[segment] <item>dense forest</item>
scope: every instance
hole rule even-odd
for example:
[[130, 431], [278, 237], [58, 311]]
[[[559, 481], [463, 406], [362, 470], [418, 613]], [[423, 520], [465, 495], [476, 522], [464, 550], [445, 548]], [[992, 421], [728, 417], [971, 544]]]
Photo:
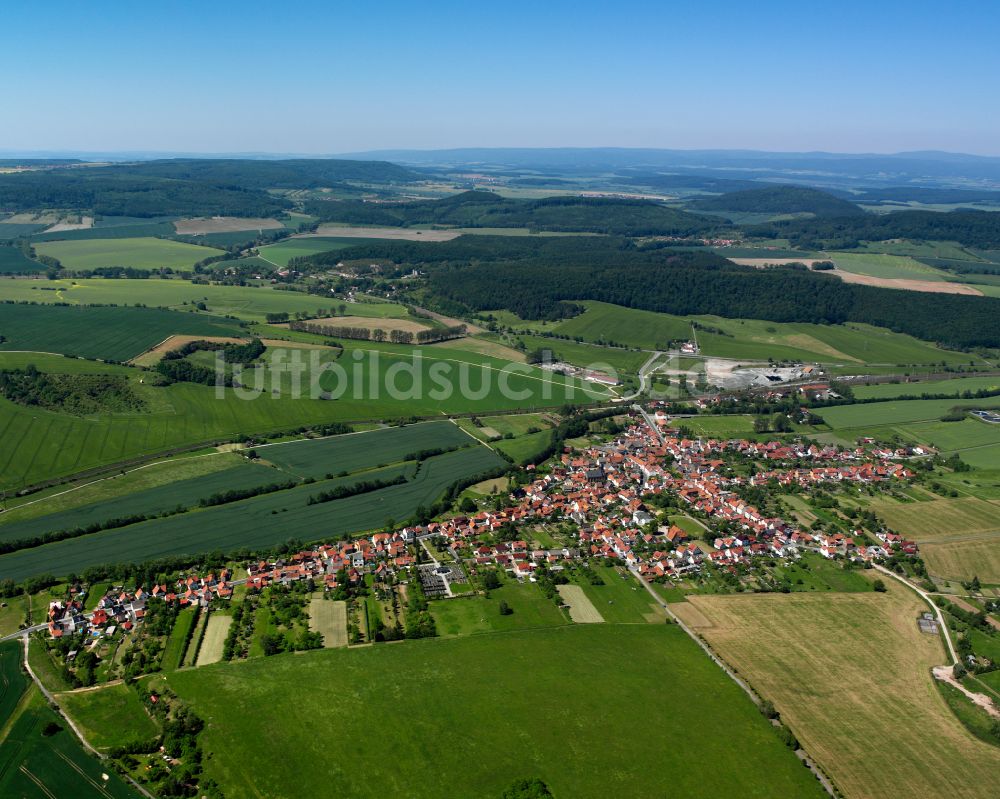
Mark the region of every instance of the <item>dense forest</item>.
[[708, 314], [786, 322], [840, 323], [850, 321], [865, 322], [956, 347], [1000, 346], [1000, 298], [899, 291], [844, 283], [837, 278], [796, 267], [761, 270], [737, 265], [711, 252], [637, 246], [625, 239], [612, 237], [564, 237], [556, 238], [463, 236], [447, 243], [396, 242], [352, 248], [313, 257], [315, 263], [334, 256], [343, 261], [379, 259], [421, 268], [427, 273], [428, 299], [452, 311], [507, 309], [526, 319], [555, 319], [574, 315], [581, 310], [573, 301], [598, 300], [629, 307], [682, 315]]
[[438, 200], [401, 203], [370, 203], [358, 201], [313, 201], [306, 204], [306, 211], [324, 220], [354, 224], [397, 226], [436, 224], [469, 227], [519, 227], [548, 231], [608, 233], [618, 235], [689, 235], [708, 232], [720, 224], [718, 219], [705, 217], [666, 207], [651, 201], [572, 197], [550, 197], [537, 200], [511, 200], [486, 191], [471, 191]]
[[68, 375], [43, 373], [30, 363], [24, 370], [0, 370], [0, 395], [17, 404], [78, 415], [137, 412], [146, 409], [146, 402], [135, 393], [126, 378], [118, 375]]
[[733, 192], [714, 197], [697, 200], [689, 205], [690, 209], [717, 212], [763, 213], [774, 214], [799, 213], [811, 213], [818, 217], [841, 217], [865, 214], [861, 208], [848, 201], [819, 190], [805, 187], [782, 185], [772, 185], [759, 188]]
[[858, 246], [860, 241], [880, 241], [897, 238], [927, 241], [933, 240], [956, 241], [966, 246], [993, 249], [1000, 248], [1000, 214], [985, 211], [965, 210], [948, 212], [920, 211], [914, 210], [879, 215], [869, 214], [848, 217], [805, 219], [779, 221], [749, 227], [746, 232], [750, 235], [768, 238], [786, 238], [794, 244], [809, 249], [844, 249]]
[[0, 210], [18, 212], [53, 208], [83, 210], [99, 215], [142, 217], [222, 215], [265, 218], [293, 206], [285, 199], [267, 194], [267, 188], [313, 188], [334, 186], [344, 181], [391, 183], [419, 179], [418, 175], [392, 163], [322, 159], [305, 159], [280, 161], [224, 159], [171, 159], [111, 166], [31, 171], [0, 175]]
[[91, 169], [25, 172], [0, 175], [0, 209], [17, 212], [52, 208], [83, 210], [98, 215], [139, 217], [224, 215], [249, 217], [266, 216], [281, 212], [291, 207], [291, 203], [259, 191], [213, 185], [209, 183], [132, 175], [95, 167]]

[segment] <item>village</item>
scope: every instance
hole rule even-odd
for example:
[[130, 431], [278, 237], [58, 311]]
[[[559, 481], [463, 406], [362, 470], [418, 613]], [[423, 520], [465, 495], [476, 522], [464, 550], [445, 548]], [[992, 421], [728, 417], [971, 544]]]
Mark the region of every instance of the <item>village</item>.
[[[326, 592], [363, 585], [367, 575], [382, 583], [403, 582], [419, 576], [430, 598], [453, 596], [449, 585], [483, 569], [498, 568], [519, 581], [533, 582], [539, 568], [558, 572], [565, 563], [598, 559], [618, 561], [644, 581], [674, 584], [711, 567], [731, 570], [760, 558], [796, 560], [805, 552], [862, 563], [881, 560], [895, 554], [917, 556], [917, 545], [886, 529], [873, 532], [877, 543], [863, 533], [809, 532], [790, 519], [766, 515], [739, 495], [742, 489], [766, 486], [807, 490], [823, 486], [871, 486], [910, 479], [915, 475], [907, 461], [925, 454], [920, 448], [881, 446], [868, 438], [849, 448], [793, 442], [683, 437], [662, 409], [630, 415], [622, 431], [607, 441], [564, 451], [547, 464], [525, 467], [522, 485], [514, 485], [501, 502], [483, 501], [478, 510], [422, 525], [380, 531], [360, 538], [318, 545], [280, 558], [259, 560], [245, 565], [246, 576], [235, 579], [230, 568], [203, 575], [183, 575], [173, 583], [108, 592], [88, 615], [74, 587], [66, 600], [50, 603], [47, 628], [53, 638], [82, 633], [96, 639], [141, 624], [150, 598], [185, 607], [230, 601], [237, 585], [252, 593], [309, 579]], [[697, 533], [657, 521], [657, 503], [666, 497], [703, 529]], [[575, 538], [557, 546], [539, 546], [534, 532], [540, 525], [567, 525]], [[731, 467], [734, 463], [749, 466], [742, 475]]]

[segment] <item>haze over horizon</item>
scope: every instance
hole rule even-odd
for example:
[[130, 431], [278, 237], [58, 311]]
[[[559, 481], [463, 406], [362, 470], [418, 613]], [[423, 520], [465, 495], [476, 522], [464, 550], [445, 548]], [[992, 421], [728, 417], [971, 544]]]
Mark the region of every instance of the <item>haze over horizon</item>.
[[519, 1], [496, 10], [443, 1], [426, 8], [390, 1], [378, 10], [304, 0], [289, 15], [264, 2], [175, 3], [168, 9], [105, 1], [85, 6], [60, 0], [40, 6], [5, 7], [5, 27], [21, 32], [0, 50], [0, 69], [14, 78], [6, 87], [0, 151], [337, 154], [389, 149], [443, 149], [473, 147], [627, 147], [681, 149], [744, 149], [782, 152], [889, 153], [929, 150], [1000, 156], [1000, 120], [994, 94], [1000, 71], [991, 55], [1000, 9], [967, 2], [952, 3], [944, 16], [930, 2], [841, 3], [833, 16], [827, 10], [771, 0], [751, 7], [728, 0], [704, 8], [632, 1], [609, 8], [603, 4], [554, 2], [541, 9]]

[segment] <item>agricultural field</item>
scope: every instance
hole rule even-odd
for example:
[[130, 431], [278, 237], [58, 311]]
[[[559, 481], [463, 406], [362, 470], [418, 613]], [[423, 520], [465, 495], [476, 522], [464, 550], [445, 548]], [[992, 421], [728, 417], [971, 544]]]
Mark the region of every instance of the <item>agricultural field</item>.
[[[604, 583], [595, 586], [584, 576], [578, 576], [576, 588], [580, 590], [603, 620], [609, 623], [632, 624], [645, 623], [664, 623], [665, 615], [661, 608], [651, 597], [645, 588], [627, 570], [595, 564], [593, 571]], [[570, 586], [560, 586], [560, 592]]]
[[221, 661], [224, 650], [224, 646], [232, 621], [232, 615], [218, 613], [212, 613], [208, 618], [197, 657], [196, 666], [202, 666]]
[[209, 218], [194, 218], [175, 220], [173, 224], [178, 235], [200, 236], [208, 234], [229, 233], [247, 231], [258, 231], [282, 229], [284, 225], [278, 220], [269, 218], [213, 217]]
[[553, 332], [593, 342], [608, 342], [647, 349], [664, 349], [670, 340], [686, 340], [691, 338], [692, 332], [690, 322], [679, 317], [642, 310], [632, 309], [596, 301], [585, 301], [578, 303], [587, 309], [584, 313], [568, 320], [545, 325], [546, 329], [550, 327]]
[[[168, 674], [168, 686], [207, 720], [202, 744], [213, 753], [205, 768], [228, 795], [286, 795], [293, 784], [297, 795], [329, 793], [357, 796], [440, 796], [442, 784], [455, 796], [497, 796], [517, 778], [538, 777], [558, 796], [656, 795], [667, 775], [679, 796], [708, 797], [822, 796], [817, 783], [778, 738], [746, 697], [677, 627], [666, 625], [572, 625], [559, 628], [408, 642], [399, 645], [327, 650], [257, 659]], [[635, 735], [636, 708], [619, 697], [643, 695], [683, 683], [687, 700], [681, 703], [651, 702], [643, 707], [643, 734]], [[715, 758], [703, 756], [722, 740], [739, 739], [744, 768], [719, 768]], [[317, 696], [324, 697], [324, 711], [305, 725], [291, 714], [273, 714], [274, 706], [307, 705]], [[422, 745], [449, 730], [471, 728], [477, 729], [460, 747]], [[329, 760], [321, 771], [309, 767], [332, 747], [351, 756]], [[628, 763], [628, 768], [607, 768], [607, 762]], [[594, 674], [613, 674], [615, 679], [594, 679]]]
[[[861, 385], [853, 387], [854, 394], [858, 399], [881, 398], [893, 398], [901, 396], [912, 396], [961, 393], [967, 391], [975, 392], [980, 390], [991, 391], [1000, 389], [1000, 376], [985, 376], [981, 377], [957, 377], [952, 379]], [[974, 403], [975, 399], [962, 401]]]
[[7, 274], [22, 274], [43, 271], [44, 267], [38, 262], [25, 257], [20, 248], [12, 246], [8, 246], [0, 244], [0, 275]]
[[23, 648], [19, 639], [0, 643], [0, 729], [11, 717], [30, 681], [22, 666]]
[[[688, 606], [672, 605], [765, 698], [772, 701], [784, 720], [845, 795], [887, 799], [907, 795], [930, 799], [937, 797], [985, 798], [994, 795], [994, 775], [1000, 767], [1000, 749], [975, 739], [948, 708], [933, 683], [929, 668], [946, 662], [940, 638], [920, 634], [914, 619], [928, 607], [908, 590], [894, 583], [886, 593], [764, 595], [690, 598]], [[882, 741], [893, 741], [892, 757], [885, 757]]]
[[[293, 537], [306, 541], [335, 537], [380, 528], [392, 519], [400, 523], [410, 518], [420, 505], [430, 507], [456, 480], [501, 466], [504, 462], [486, 447], [478, 446], [429, 458], [418, 469], [412, 463], [311, 484], [185, 514], [158, 519], [0, 555], [0, 579], [10, 577], [18, 581], [37, 574], [79, 572], [91, 565], [103, 563], [138, 562], [167, 556], [244, 548], [261, 548], [282, 543]], [[391, 480], [402, 474], [409, 476], [406, 483], [325, 503], [308, 505], [309, 496], [365, 480]]]
[[[248, 321], [263, 322], [269, 313], [304, 313], [310, 316], [331, 312], [336, 305], [334, 301], [297, 291], [277, 290], [268, 285], [250, 286], [202, 285], [179, 279], [158, 279], [136, 280], [104, 278], [47, 280], [0, 280], [0, 300], [24, 301], [38, 303], [65, 303], [81, 305], [130, 305], [137, 304], [179, 310], [194, 310], [196, 303], [204, 303], [208, 314], [231, 315]], [[393, 303], [371, 303], [357, 302], [349, 305], [352, 315], [369, 317], [406, 316], [406, 308]]]
[[600, 612], [594, 605], [581, 586], [572, 584], [567, 584], [556, 587], [563, 603], [567, 606], [570, 618], [574, 623], [583, 624], [603, 623], [604, 619]]
[[263, 246], [258, 249], [259, 257], [276, 266], [286, 267], [293, 258], [305, 257], [323, 252], [345, 249], [349, 247], [358, 246], [375, 242], [375, 239], [352, 238], [341, 238], [329, 236], [312, 236], [286, 239], [274, 244]]
[[141, 795], [97, 759], [86, 752], [65, 724], [46, 704], [40, 692], [33, 689], [29, 703], [13, 721], [0, 748], [0, 795], [12, 797], [72, 797], [76, 799], [139, 799]]
[[162, 654], [161, 662], [163, 671], [171, 671], [181, 667], [185, 659], [188, 645], [200, 614], [192, 606], [182, 610], [178, 613], [177, 618], [168, 638]]
[[535, 461], [537, 457], [547, 449], [552, 440], [551, 430], [542, 430], [534, 433], [527, 433], [508, 440], [499, 440], [491, 445], [513, 459], [516, 464], [529, 464]]
[[85, 270], [118, 266], [152, 270], [167, 268], [178, 270], [188, 270], [196, 263], [210, 257], [222, 254], [222, 250], [175, 241], [150, 237], [97, 239], [40, 242], [33, 245], [38, 254], [57, 259], [68, 270]]
[[103, 751], [138, 740], [149, 740], [158, 734], [158, 725], [148, 714], [134, 688], [123, 683], [115, 683], [103, 687], [65, 692], [56, 695], [57, 702], [64, 712], [77, 724], [87, 741], [96, 749]]
[[879, 278], [895, 279], [946, 280], [953, 276], [947, 273], [924, 264], [907, 255], [865, 252], [857, 253], [833, 252], [828, 254], [839, 270]]
[[454, 423], [441, 421], [423, 423], [311, 440], [280, 443], [256, 448], [260, 458], [290, 475], [301, 478], [309, 477], [320, 478], [327, 474], [349, 473], [398, 462], [408, 455], [419, 451], [439, 448], [464, 447], [474, 444], [473, 440]]
[[206, 335], [239, 335], [240, 329], [236, 323], [217, 317], [154, 308], [26, 305], [3, 303], [0, 307], [0, 330], [5, 339], [0, 345], [0, 349], [56, 353], [114, 361], [126, 361], [173, 334]]
[[590, 368], [622, 379], [626, 377], [636, 375], [641, 367], [649, 358], [648, 352], [600, 346], [538, 336], [519, 336], [528, 351], [547, 350], [553, 354], [552, 360], [563, 361], [582, 368]]
[[902, 425], [906, 423], [938, 420], [957, 405], [986, 409], [1000, 407], [1000, 397], [991, 397], [986, 399], [964, 400], [949, 399], [937, 400], [904, 400], [865, 404], [839, 406], [822, 409], [822, 417], [830, 427], [837, 431], [884, 425]]

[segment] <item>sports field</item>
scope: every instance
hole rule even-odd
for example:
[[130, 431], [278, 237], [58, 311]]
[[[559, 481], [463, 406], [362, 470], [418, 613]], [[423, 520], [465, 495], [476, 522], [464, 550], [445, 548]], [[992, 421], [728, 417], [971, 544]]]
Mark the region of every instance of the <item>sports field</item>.
[[87, 741], [98, 750], [105, 750], [139, 740], [145, 741], [157, 736], [159, 726], [145, 710], [134, 688], [123, 683], [116, 683], [105, 686], [56, 694], [58, 704], [80, 728]]
[[[80, 572], [91, 564], [137, 562], [168, 556], [245, 548], [260, 548], [280, 543], [292, 538], [309, 541], [379, 528], [391, 520], [401, 522], [409, 519], [420, 505], [430, 507], [456, 480], [504, 465], [500, 458], [482, 445], [424, 460], [418, 472], [413, 463], [316, 483], [190, 513], [153, 520], [18, 551], [0, 556], [0, 579], [10, 577], [18, 581], [35, 574]], [[406, 483], [325, 503], [308, 505], [310, 495], [366, 480], [390, 480], [403, 473], [410, 477]]]
[[[295, 796], [329, 794], [360, 796], [498, 796], [516, 779], [538, 777], [560, 797], [660, 796], [666, 783], [680, 797], [820, 797], [820, 788], [739, 689], [674, 625], [571, 625], [560, 628], [420, 641], [253, 659], [167, 675], [169, 685], [207, 721], [202, 744], [213, 753], [205, 768], [228, 795]], [[620, 698], [657, 695], [683, 685], [685, 702], [651, 701], [642, 703], [642, 731], [637, 733], [637, 705]], [[724, 740], [740, 741], [741, 768], [720, 767], [718, 758], [707, 755]], [[274, 713], [273, 708], [309, 705], [321, 696], [325, 711], [304, 724], [294, 713]], [[460, 746], [442, 745], [457, 730], [471, 730]], [[345, 756], [322, 759], [332, 748]], [[323, 770], [309, 767], [323, 759]]]
[[173, 334], [204, 335], [237, 335], [242, 331], [237, 323], [220, 317], [153, 308], [121, 307], [75, 307], [0, 303], [0, 329], [5, 340], [0, 345], [0, 349], [56, 353], [115, 361], [126, 361]]
[[[887, 593], [810, 595], [698, 596], [688, 600], [700, 617], [690, 618], [700, 634], [766, 698], [772, 700], [787, 724], [847, 796], [894, 799], [900, 797], [986, 799], [995, 795], [995, 775], [1000, 772], [1000, 750], [973, 737], [952, 713], [933, 684], [929, 669], [946, 661], [940, 639], [920, 634], [914, 619], [928, 608], [908, 589], [892, 584]], [[684, 618], [685, 606], [671, 606]]]
[[66, 268], [84, 270], [118, 266], [152, 270], [161, 268], [188, 269], [201, 260], [222, 254], [223, 250], [152, 237], [133, 238], [99, 238], [83, 240], [38, 242], [34, 245], [36, 253], [57, 259]]

